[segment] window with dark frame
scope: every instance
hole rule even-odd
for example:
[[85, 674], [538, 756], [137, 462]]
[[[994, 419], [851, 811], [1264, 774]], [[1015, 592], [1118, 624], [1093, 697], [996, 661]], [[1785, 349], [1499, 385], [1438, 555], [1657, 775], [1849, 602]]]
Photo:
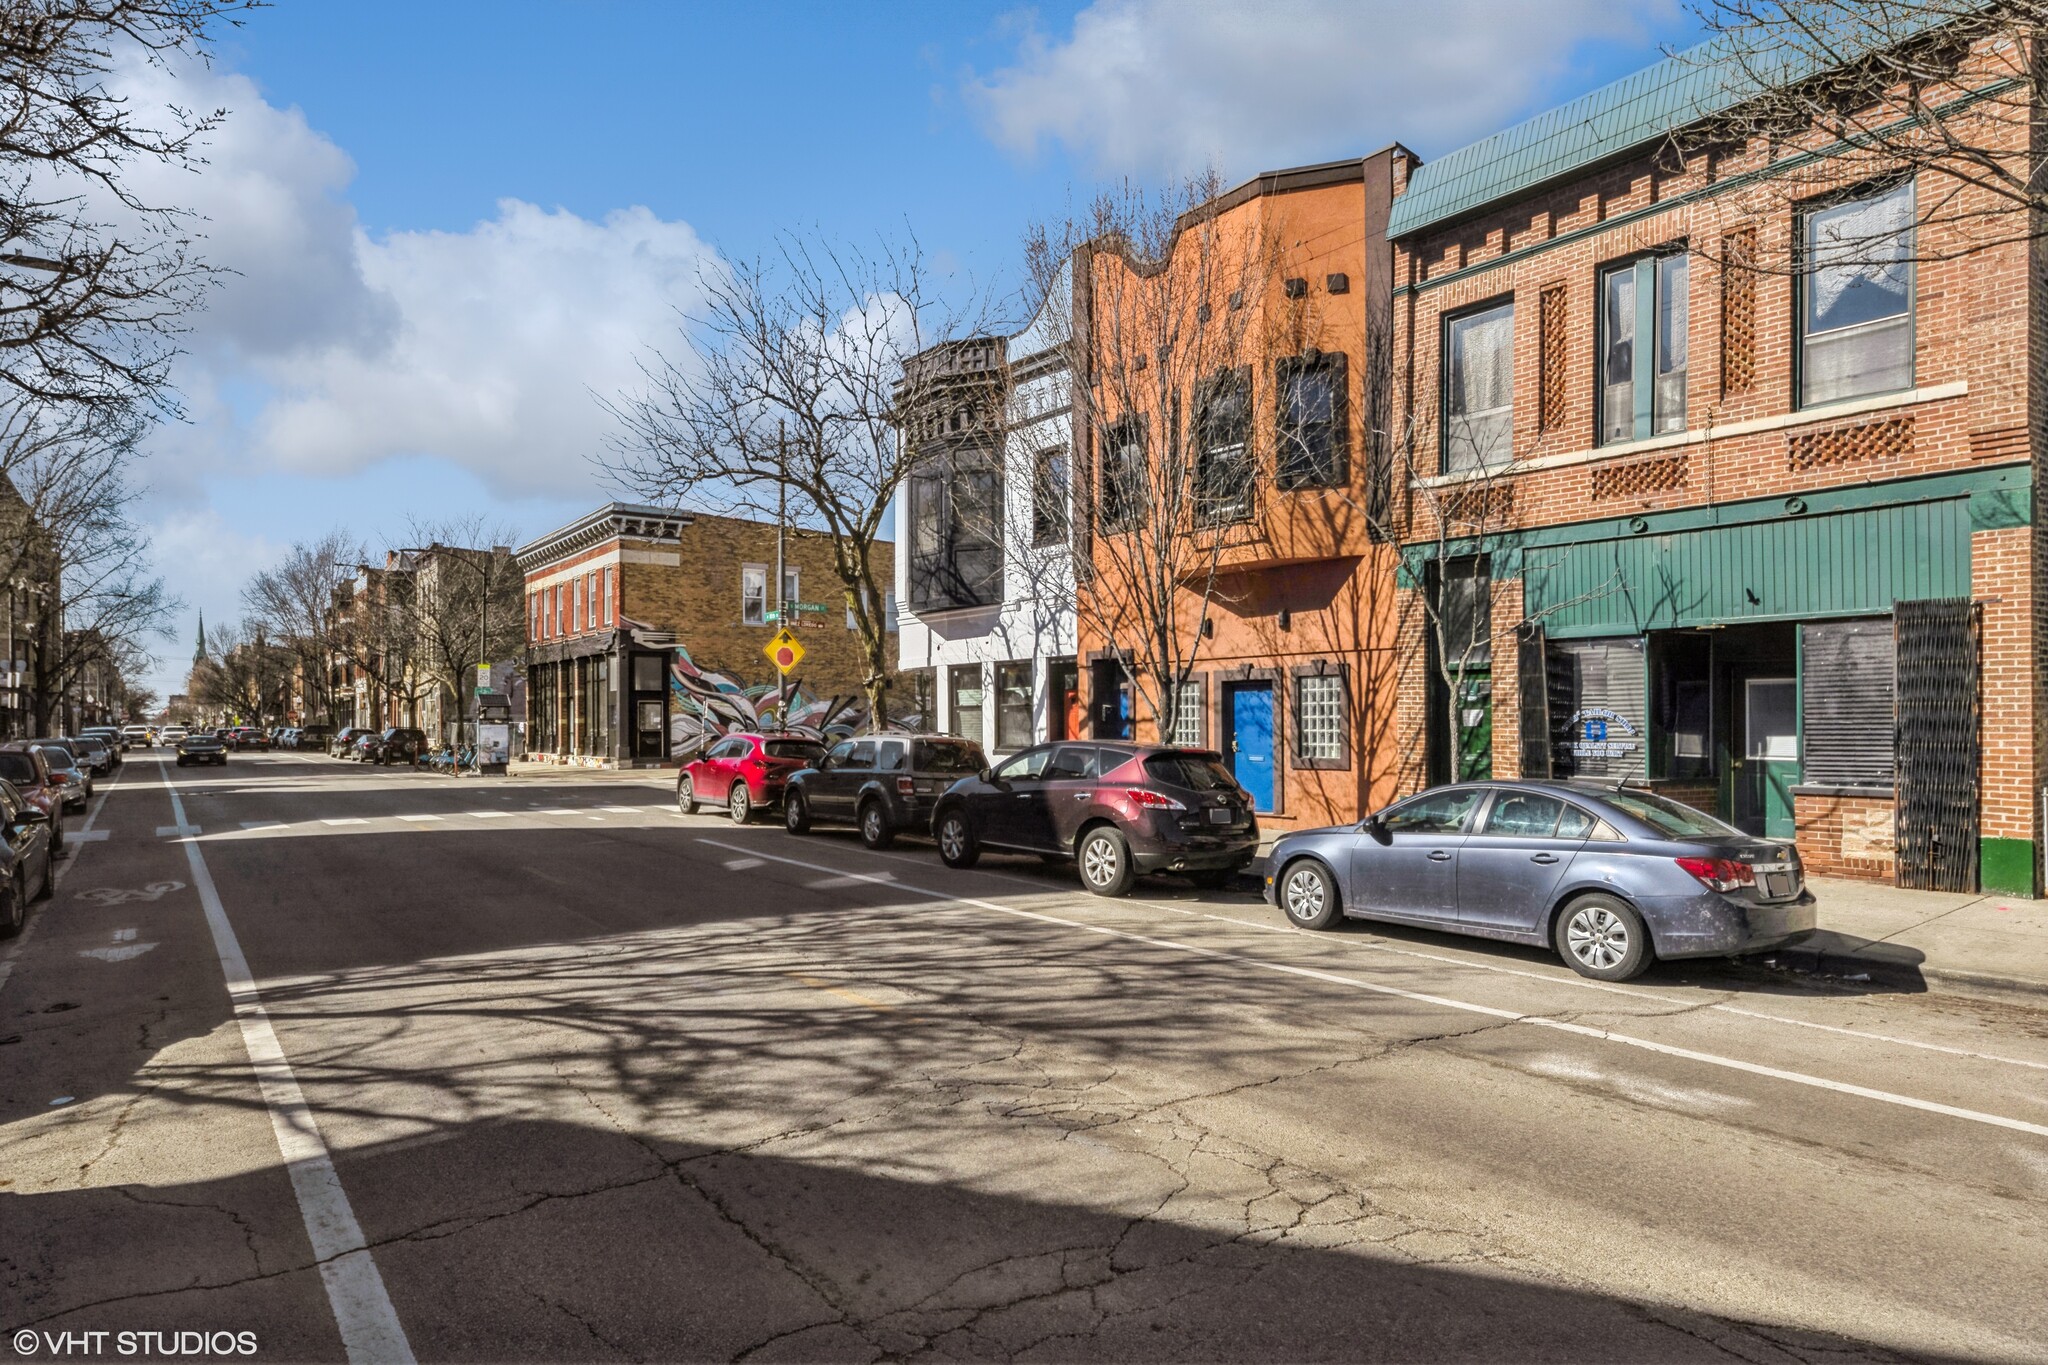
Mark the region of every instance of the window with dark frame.
[[1460, 472], [1504, 465], [1512, 459], [1513, 333], [1514, 306], [1512, 300], [1445, 320], [1442, 472]]
[[1027, 660], [1000, 663], [996, 667], [997, 706], [995, 747], [1004, 750], [1020, 749], [1032, 744], [1032, 663]]
[[1071, 478], [1071, 454], [1065, 447], [1050, 447], [1037, 452], [1033, 458], [1032, 517], [1033, 545], [1041, 547], [1065, 542], [1070, 529]]
[[1295, 728], [1297, 760], [1304, 765], [1333, 765], [1342, 763], [1346, 757], [1345, 679], [1341, 673], [1299, 673], [1295, 680]]
[[1253, 512], [1255, 471], [1249, 441], [1251, 426], [1251, 379], [1249, 366], [1220, 371], [1202, 385], [1196, 404], [1194, 489], [1196, 518], [1206, 525], [1246, 520]]
[[1129, 530], [1143, 523], [1146, 495], [1145, 425], [1143, 417], [1129, 416], [1107, 428], [1102, 438], [1099, 476], [1098, 517], [1100, 530], [1107, 533]]
[[767, 625], [768, 603], [767, 599], [769, 571], [767, 565], [749, 564], [742, 567], [742, 625]]
[[1605, 444], [1643, 439], [1685, 430], [1685, 390], [1688, 364], [1689, 258], [1683, 251], [1647, 256], [1605, 269], [1600, 275], [1599, 342], [1599, 442]]
[[956, 665], [948, 669], [948, 681], [951, 698], [951, 734], [979, 743], [983, 741], [984, 678], [982, 664]]
[[1002, 584], [1002, 480], [992, 451], [982, 448], [950, 452], [924, 460], [910, 481], [910, 583], [912, 608], [935, 610], [991, 604], [1000, 600]]
[[1276, 486], [1283, 489], [1341, 486], [1348, 478], [1348, 436], [1347, 357], [1341, 352], [1311, 352], [1298, 357], [1284, 357], [1276, 362]]
[[1914, 183], [1907, 181], [1882, 191], [1810, 209], [1799, 225], [1803, 267], [1799, 279], [1799, 403], [1802, 408], [1910, 388], [1914, 382], [1913, 323], [1915, 280], [1912, 257], [1916, 204]]

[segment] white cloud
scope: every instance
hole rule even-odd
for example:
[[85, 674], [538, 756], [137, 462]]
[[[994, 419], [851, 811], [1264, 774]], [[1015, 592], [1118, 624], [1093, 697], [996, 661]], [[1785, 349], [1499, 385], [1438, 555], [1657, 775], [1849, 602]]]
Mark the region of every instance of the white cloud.
[[696, 301], [699, 272], [718, 258], [687, 223], [662, 220], [646, 208], [624, 208], [595, 219], [510, 199], [466, 231], [365, 232], [345, 196], [354, 162], [294, 109], [278, 110], [244, 76], [210, 70], [130, 73], [125, 82], [139, 99], [230, 109], [198, 175], [156, 170], [141, 183], [144, 196], [189, 205], [205, 219], [205, 259], [229, 270], [193, 324], [173, 376], [193, 421], [158, 433], [151, 478], [169, 497], [195, 498], [208, 478], [269, 472], [346, 475], [401, 456], [441, 456], [516, 496], [599, 492], [586, 456], [599, 453], [610, 424], [592, 395], [611, 396], [636, 383], [638, 356], [675, 338], [678, 311]]
[[1233, 179], [1319, 157], [1357, 155], [1398, 139], [1429, 155], [1454, 148], [1500, 127], [1562, 75], [1575, 48], [1589, 40], [1642, 37], [1645, 19], [1669, 15], [1670, 0], [1626, 7], [1607, 0], [1435, 0], [1431, 3], [1294, 0], [1192, 3], [1188, 0], [1098, 0], [1077, 15], [1069, 37], [1049, 37], [1027, 23], [1013, 65], [969, 80], [965, 93], [994, 142], [1026, 157], [1053, 141], [1091, 162], [1100, 174], [1188, 174], [1214, 165]]

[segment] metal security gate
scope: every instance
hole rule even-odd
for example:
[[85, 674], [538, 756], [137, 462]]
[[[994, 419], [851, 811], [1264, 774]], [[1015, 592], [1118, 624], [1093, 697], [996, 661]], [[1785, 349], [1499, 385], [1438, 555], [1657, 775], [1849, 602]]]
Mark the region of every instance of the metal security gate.
[[1978, 889], [1981, 740], [1980, 735], [1979, 612], [1971, 600], [1959, 598], [1898, 602], [1895, 615], [1897, 723], [1897, 884], [1908, 888], [1964, 892]]

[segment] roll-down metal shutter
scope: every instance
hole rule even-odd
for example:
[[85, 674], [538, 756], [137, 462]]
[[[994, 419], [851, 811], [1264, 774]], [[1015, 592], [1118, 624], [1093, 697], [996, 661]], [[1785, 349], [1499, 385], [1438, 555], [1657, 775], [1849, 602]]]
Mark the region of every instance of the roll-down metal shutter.
[[1801, 718], [1803, 741], [1802, 781], [1819, 785], [1893, 787], [1896, 775], [1894, 634], [1890, 617], [1802, 625]]

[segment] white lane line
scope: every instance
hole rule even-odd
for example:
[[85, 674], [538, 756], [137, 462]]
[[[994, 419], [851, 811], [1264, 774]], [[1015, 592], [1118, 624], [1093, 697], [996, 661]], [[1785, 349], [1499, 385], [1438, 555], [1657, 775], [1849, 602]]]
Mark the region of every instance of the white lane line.
[[284, 827], [284, 822], [275, 820], [240, 821], [240, 827], [246, 831], [258, 830]]
[[202, 832], [199, 827], [182, 823], [182, 817], [180, 817], [181, 823], [172, 825], [156, 827], [156, 836], [160, 838], [180, 838], [198, 835]]
[[96, 829], [90, 830], [82, 829], [67, 835], [67, 841], [86, 842], [104, 842], [110, 837], [110, 830]]
[[550, 816], [568, 816], [581, 814], [581, 811], [571, 808], [547, 808], [534, 811], [535, 814]]
[[468, 816], [480, 819], [510, 818], [513, 813], [505, 811], [490, 810], [486, 811], [475, 811], [463, 812]]
[[345, 826], [362, 825], [368, 823], [367, 818], [357, 817], [342, 817], [340, 818], [323, 818], [320, 823], [329, 826]]
[[1671, 1045], [1610, 1030], [1395, 987], [1323, 970], [1271, 962], [1237, 953], [1127, 931], [926, 888], [875, 875], [855, 873], [701, 837], [698, 843], [808, 870], [978, 908], [1011, 917], [1027, 919], [1228, 962], [1268, 972], [1290, 975], [1636, 1048], [1655, 1053], [1926, 1112], [2048, 1137], [2048, 1126]]
[[596, 809], [607, 812], [626, 814], [641, 814], [649, 807], [614, 805], [600, 806]]
[[396, 817], [402, 821], [418, 823], [423, 822], [439, 822], [443, 817], [437, 814], [408, 814]]
[[[410, 1365], [415, 1359], [310, 1108], [274, 1031], [196, 840], [184, 843], [194, 886], [202, 902], [252, 1069], [258, 1081], [344, 1347], [352, 1365]], [[178, 821], [185, 822], [181, 799], [168, 773], [162, 773]]]
[[[1548, 985], [1617, 995], [1670, 1005], [1669, 995], [1586, 979], [1562, 970], [1555, 972], [1513, 968], [1489, 962], [1399, 947], [1382, 940], [1349, 937], [1323, 940], [1332, 947], [1392, 955], [1541, 982]], [[1712, 1011], [1795, 1028], [1803, 1028], [1967, 1059], [2048, 1072], [2048, 1062], [2011, 1057], [1872, 1031], [1776, 1015], [1718, 1001], [1706, 1007]], [[1310, 933], [1285, 923], [1274, 923], [1197, 910], [1158, 901], [1145, 901], [1144, 905], [1183, 916], [1211, 920], [1263, 932], [1294, 935]], [[1060, 889], [1035, 878], [979, 867], [974, 874], [998, 878], [1033, 888], [1041, 893], [1056, 893]], [[929, 860], [908, 855], [868, 850], [871, 856], [929, 866]]]
[[[49, 912], [47, 906], [43, 911], [31, 915], [0, 959], [0, 990], [4, 990], [17, 960], [39, 925]], [[117, 774], [102, 787], [79, 829], [66, 834], [67, 844], [74, 840], [92, 841], [95, 834], [104, 837], [104, 833], [93, 828], [119, 778]], [[52, 865], [51, 880], [53, 891], [60, 886], [71, 867], [75, 865], [81, 855], [74, 851], [64, 862]]]

